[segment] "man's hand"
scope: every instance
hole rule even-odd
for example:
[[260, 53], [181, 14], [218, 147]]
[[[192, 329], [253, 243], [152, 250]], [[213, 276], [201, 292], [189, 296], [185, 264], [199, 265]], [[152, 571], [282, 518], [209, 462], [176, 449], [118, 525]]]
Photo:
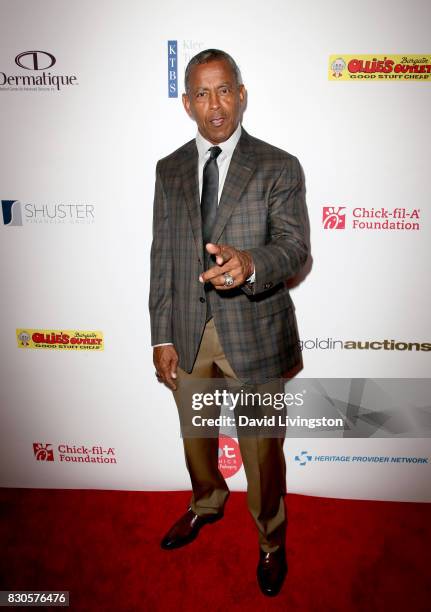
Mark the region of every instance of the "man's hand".
[[156, 374], [159, 381], [165, 383], [172, 391], [177, 389], [175, 381], [177, 374], [178, 355], [174, 345], [166, 345], [164, 346], [156, 346], [153, 350], [153, 360], [156, 370]]
[[[240, 286], [252, 275], [254, 267], [253, 261], [251, 255], [246, 251], [238, 250], [231, 246], [208, 243], [206, 246], [207, 252], [216, 256], [216, 265], [210, 268], [199, 277], [200, 282], [209, 282], [218, 290], [228, 290]], [[225, 273], [228, 273], [233, 279], [233, 284], [229, 285], [225, 285]]]

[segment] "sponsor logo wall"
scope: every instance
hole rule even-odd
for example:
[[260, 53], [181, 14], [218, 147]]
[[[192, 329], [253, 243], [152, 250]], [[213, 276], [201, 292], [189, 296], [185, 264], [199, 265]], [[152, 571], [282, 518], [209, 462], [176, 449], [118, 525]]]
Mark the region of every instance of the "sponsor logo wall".
[[[179, 14], [173, 1], [106, 5], [100, 0], [79, 0], [66, 8], [42, 0], [31, 21], [24, 19], [21, 3], [5, 0], [1, 27], [0, 84], [2, 151], [0, 238], [2, 279], [1, 376], [0, 486], [141, 489], [183, 489], [189, 486], [173, 397], [154, 378], [147, 306], [155, 162], [195, 136], [195, 127], [182, 108], [183, 72], [191, 56], [208, 47], [225, 48], [238, 60], [249, 95], [243, 124], [251, 134], [289, 151], [300, 159], [306, 179], [312, 253], [304, 275], [292, 287], [305, 363], [300, 377], [429, 379], [431, 370], [430, 207], [427, 179], [430, 154], [431, 57], [428, 46], [431, 8], [413, 0], [412, 11], [419, 10], [424, 28], [411, 26], [385, 2], [373, 7], [373, 19], [388, 25], [380, 50], [368, 35], [369, 16], [358, 12], [353, 2], [340, 3], [283, 6], [270, 0], [245, 18], [245, 6], [221, 0], [220, 11], [229, 11], [230, 19], [223, 31], [210, 21], [191, 18], [201, 13], [201, 5], [193, 0]], [[288, 439], [285, 444], [289, 491], [314, 495], [431, 501], [430, 438], [347, 439]], [[218, 462], [232, 489], [245, 490], [246, 484], [238, 442], [234, 437], [221, 436]]]

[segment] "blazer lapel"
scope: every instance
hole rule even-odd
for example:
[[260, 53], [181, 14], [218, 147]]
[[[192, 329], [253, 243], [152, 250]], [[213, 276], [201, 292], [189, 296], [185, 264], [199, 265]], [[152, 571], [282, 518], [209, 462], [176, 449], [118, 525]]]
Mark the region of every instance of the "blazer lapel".
[[211, 237], [211, 243], [217, 243], [242, 194], [246, 187], [256, 167], [256, 165], [248, 134], [242, 127], [242, 133], [237, 146], [234, 151], [229, 167], [219, 205], [217, 215]]
[[184, 160], [181, 165], [182, 182], [185, 199], [190, 219], [193, 234], [198, 256], [200, 262], [203, 263], [203, 244], [202, 233], [201, 214], [199, 196], [198, 169], [198, 155], [195, 142], [194, 140], [189, 143], [191, 145], [186, 150], [184, 156]]

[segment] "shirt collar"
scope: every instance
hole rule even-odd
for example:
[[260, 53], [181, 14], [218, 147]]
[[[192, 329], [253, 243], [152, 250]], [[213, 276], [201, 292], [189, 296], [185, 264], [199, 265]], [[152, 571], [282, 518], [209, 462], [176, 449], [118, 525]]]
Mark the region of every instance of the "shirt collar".
[[[241, 134], [241, 124], [239, 123], [236, 129], [229, 138], [229, 139], [224, 142], [218, 144], [222, 150], [221, 156], [231, 156], [240, 138]], [[210, 148], [214, 145], [203, 137], [198, 130], [196, 137], [196, 144], [198, 151], [199, 159], [204, 158]]]

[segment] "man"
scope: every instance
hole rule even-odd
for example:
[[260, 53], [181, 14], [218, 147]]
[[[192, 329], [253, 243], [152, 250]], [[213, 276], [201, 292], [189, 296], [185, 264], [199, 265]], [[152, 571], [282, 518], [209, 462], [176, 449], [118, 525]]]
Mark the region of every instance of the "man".
[[[150, 311], [156, 373], [159, 379], [173, 390], [181, 419], [190, 407], [190, 387], [202, 380], [218, 376], [263, 388], [300, 365], [300, 353], [293, 304], [284, 281], [296, 275], [307, 259], [307, 219], [301, 169], [297, 159], [285, 152], [250, 136], [241, 126], [246, 94], [239, 69], [232, 57], [222, 51], [211, 49], [198, 53], [188, 64], [185, 75], [184, 108], [198, 126], [197, 137], [157, 163], [151, 260]], [[287, 572], [285, 553], [285, 466], [282, 438], [256, 436], [238, 439], [248, 483], [248, 506], [258, 529], [260, 549], [257, 572], [259, 586], [265, 595], [277, 595]], [[185, 437], [183, 441], [193, 492], [190, 507], [162, 539], [161, 548], [171, 549], [186, 545], [197, 536], [202, 526], [221, 519], [229, 490], [218, 468], [218, 438]]]

